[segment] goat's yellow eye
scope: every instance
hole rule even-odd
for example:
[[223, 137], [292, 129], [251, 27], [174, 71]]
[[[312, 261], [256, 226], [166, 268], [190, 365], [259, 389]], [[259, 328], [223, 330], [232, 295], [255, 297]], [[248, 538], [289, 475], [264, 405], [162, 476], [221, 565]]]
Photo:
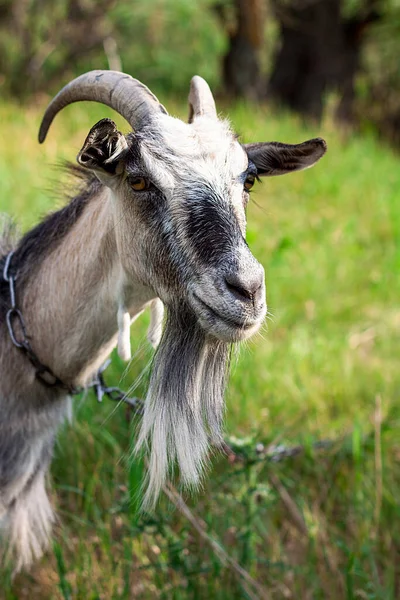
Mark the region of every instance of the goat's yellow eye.
[[130, 184], [132, 188], [136, 191], [141, 191], [145, 190], [149, 188], [149, 181], [146, 179], [142, 177], [136, 177], [138, 178], [131, 179]]
[[253, 187], [255, 180], [255, 176], [250, 174], [249, 174], [246, 179], [244, 183], [244, 188], [248, 191]]

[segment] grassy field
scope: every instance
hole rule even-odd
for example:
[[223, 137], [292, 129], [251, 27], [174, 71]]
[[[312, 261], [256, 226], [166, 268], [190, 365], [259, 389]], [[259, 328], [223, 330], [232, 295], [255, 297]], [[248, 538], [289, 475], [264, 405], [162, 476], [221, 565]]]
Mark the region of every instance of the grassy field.
[[[7, 573], [0, 585], [0, 600], [31, 599], [123, 600], [134, 598], [190, 599], [289, 598], [298, 600], [333, 599], [395, 599], [400, 597], [400, 371], [398, 363], [400, 324], [400, 158], [371, 136], [341, 136], [329, 122], [309, 130], [291, 116], [272, 114], [268, 108], [237, 106], [228, 112], [243, 141], [279, 140], [294, 143], [320, 134], [328, 140], [329, 153], [313, 170], [268, 180], [257, 186], [248, 210], [248, 241], [255, 255], [265, 265], [269, 306], [272, 316], [262, 334], [241, 348], [234, 360], [227, 398], [226, 438], [240, 451], [238, 460], [216, 457], [200, 494], [175, 507], [180, 497], [163, 498], [155, 514], [143, 517], [136, 512], [136, 492], [143, 468], [139, 462], [132, 465], [128, 455], [136, 430], [125, 411], [106, 402], [99, 407], [92, 396], [75, 401], [75, 421], [61, 432], [52, 469], [53, 498], [59, 515], [52, 549], [29, 573], [19, 575], [12, 584]], [[73, 160], [91, 125], [110, 111], [95, 105], [69, 107], [56, 121], [43, 148], [35, 140], [43, 107], [0, 106], [3, 140], [0, 167], [0, 209], [14, 215], [24, 230], [61, 203], [62, 185], [51, 191], [59, 177], [54, 165], [61, 159]], [[132, 327], [135, 358], [127, 369], [115, 356], [108, 379], [125, 387], [138, 380], [136, 394], [145, 394], [145, 379], [138, 377], [148, 366], [152, 354], [145, 339], [146, 317]], [[303, 446], [300, 454], [274, 463], [256, 452], [258, 445]], [[314, 442], [332, 439], [330, 446], [319, 451]], [[186, 106], [175, 105], [174, 113], [186, 117]]]

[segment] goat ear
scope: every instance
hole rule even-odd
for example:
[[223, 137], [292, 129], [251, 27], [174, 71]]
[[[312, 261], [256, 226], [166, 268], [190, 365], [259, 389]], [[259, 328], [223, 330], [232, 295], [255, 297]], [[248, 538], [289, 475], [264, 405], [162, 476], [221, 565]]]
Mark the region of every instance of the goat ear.
[[285, 144], [277, 142], [272, 142], [245, 144], [244, 148], [249, 158], [255, 165], [260, 176], [276, 176], [311, 167], [324, 155], [327, 149], [326, 142], [320, 138], [315, 138], [296, 145]]
[[105, 118], [100, 121], [92, 127], [77, 158], [78, 163], [83, 167], [94, 171], [98, 177], [102, 182], [107, 184], [109, 178], [122, 172], [121, 165], [121, 161], [125, 154], [128, 147], [127, 142], [123, 134], [118, 131], [116, 125], [112, 120]]

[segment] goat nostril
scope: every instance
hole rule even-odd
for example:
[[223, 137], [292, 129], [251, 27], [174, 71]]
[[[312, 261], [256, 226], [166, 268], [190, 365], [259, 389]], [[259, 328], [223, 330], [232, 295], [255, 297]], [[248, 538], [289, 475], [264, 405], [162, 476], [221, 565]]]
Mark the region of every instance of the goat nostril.
[[252, 300], [254, 294], [249, 291], [246, 289], [238, 285], [233, 285], [227, 282], [226, 280], [226, 286], [227, 288], [233, 295], [237, 297], [241, 300], [245, 299], [248, 300]]
[[231, 293], [235, 297], [242, 301], [250, 301], [254, 302], [255, 297], [262, 285], [262, 281], [259, 280], [259, 278], [252, 280], [253, 279], [246, 280], [241, 278], [235, 274], [230, 274], [225, 277], [225, 283], [227, 288]]

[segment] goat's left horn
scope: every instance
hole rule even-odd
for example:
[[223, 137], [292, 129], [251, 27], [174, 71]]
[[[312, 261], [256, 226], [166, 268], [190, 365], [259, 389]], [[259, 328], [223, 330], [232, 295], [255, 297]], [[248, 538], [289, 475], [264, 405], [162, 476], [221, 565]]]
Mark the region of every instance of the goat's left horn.
[[198, 116], [207, 116], [213, 118], [217, 118], [217, 114], [215, 102], [209, 86], [203, 78], [199, 76], [194, 76], [191, 81], [189, 97], [189, 124]]
[[39, 131], [39, 142], [42, 143], [45, 139], [49, 128], [54, 118], [59, 111], [69, 104], [83, 100], [100, 102], [114, 109], [129, 122], [135, 130], [148, 120], [151, 113], [158, 112], [167, 113], [166, 109], [161, 105], [156, 97], [144, 84], [128, 75], [118, 71], [100, 70], [93, 70], [82, 75], [69, 82], [53, 99], [46, 110]]

